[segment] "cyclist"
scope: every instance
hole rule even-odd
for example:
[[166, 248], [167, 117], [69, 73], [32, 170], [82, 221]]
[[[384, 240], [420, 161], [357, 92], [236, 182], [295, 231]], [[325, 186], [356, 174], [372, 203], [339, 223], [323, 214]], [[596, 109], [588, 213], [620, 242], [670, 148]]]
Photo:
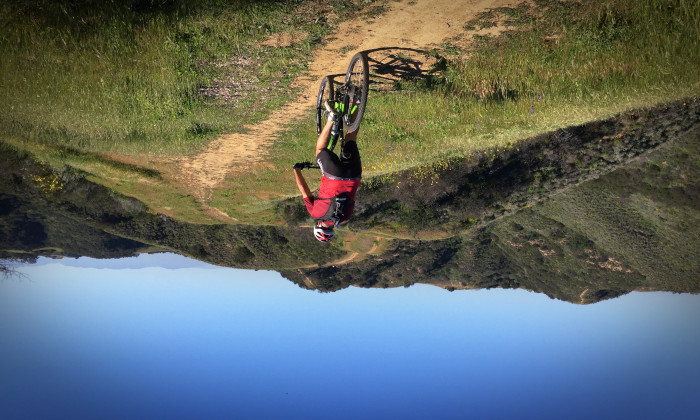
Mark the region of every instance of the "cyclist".
[[357, 130], [346, 134], [344, 142], [341, 146], [341, 152], [340, 157], [327, 149], [333, 123], [341, 116], [326, 102], [325, 106], [328, 113], [328, 119], [318, 138], [315, 151], [316, 161], [320, 167], [322, 176], [318, 197], [314, 198], [301, 172], [302, 166], [298, 164], [294, 166], [294, 172], [297, 185], [310, 215], [317, 220], [314, 226], [314, 235], [320, 242], [329, 242], [334, 236], [334, 227], [350, 218], [354, 208], [354, 199], [361, 180], [362, 166], [358, 149], [356, 144]]

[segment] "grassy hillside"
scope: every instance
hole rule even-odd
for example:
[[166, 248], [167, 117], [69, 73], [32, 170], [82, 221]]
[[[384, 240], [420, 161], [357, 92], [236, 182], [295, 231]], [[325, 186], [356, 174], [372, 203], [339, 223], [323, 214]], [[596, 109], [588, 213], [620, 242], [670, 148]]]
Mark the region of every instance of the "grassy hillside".
[[141, 252], [172, 251], [215, 264], [242, 268], [287, 269], [326, 263], [339, 259], [345, 253], [335, 248], [317, 246], [308, 229], [261, 226], [188, 224], [160, 214], [153, 214], [142, 203], [86, 179], [85, 174], [66, 167], [59, 171], [33, 160], [32, 156], [0, 143], [0, 164], [6, 176], [0, 177], [0, 268], [6, 259], [35, 260], [36, 256], [89, 256], [97, 258], [116, 258], [134, 255]]
[[[0, 138], [42, 154], [41, 158], [59, 167], [64, 161], [91, 173], [95, 180], [147, 202], [147, 206], [194, 220], [204, 219], [199, 203], [158, 178], [158, 169], [144, 171], [136, 167], [108, 164], [112, 151], [138, 159], [147, 153], [166, 154], [190, 152], [220, 133], [237, 131], [245, 124], [258, 121], [278, 105], [295, 98], [291, 82], [305, 70], [312, 51], [328, 38], [337, 20], [387, 8], [367, 8], [373, 1], [280, 1], [206, 0], [201, 2], [132, 0], [124, 2], [9, 0], [0, 6]], [[432, 73], [395, 82], [391, 89], [371, 92], [360, 136], [366, 181], [409, 168], [421, 167], [429, 179], [452, 158], [483, 152], [494, 159], [519, 152], [519, 140], [547, 131], [613, 115], [626, 110], [700, 94], [700, 3], [688, 0], [613, 0], [602, 2], [540, 0], [488, 11], [465, 25], [464, 34], [425, 54], [438, 59]], [[298, 194], [289, 170], [291, 163], [308, 159], [315, 131], [311, 114], [304, 121], [291, 121], [288, 130], [281, 133], [264, 165], [235, 178], [204, 202], [244, 222], [280, 223], [277, 200]], [[292, 34], [290, 43], [266, 45], [264, 41], [282, 36]], [[485, 36], [482, 31], [495, 25], [506, 30], [499, 36]]]
[[[284, 271], [284, 275], [301, 286], [333, 291], [352, 285], [364, 287], [398, 287], [421, 283], [437, 285], [451, 290], [477, 288], [520, 288], [544, 293], [551, 297], [576, 303], [592, 303], [624, 294], [634, 290], [663, 290], [684, 293], [698, 293], [700, 289], [700, 263], [696, 257], [700, 244], [700, 164], [698, 160], [700, 127], [697, 118], [700, 108], [696, 107], [693, 116], [693, 125], [657, 149], [594, 179], [559, 190], [556, 194], [515, 213], [510, 213], [473, 226], [448, 239], [430, 241], [394, 240], [381, 252], [344, 266], [315, 268], [301, 271]], [[434, 198], [426, 198], [423, 204], [439, 217], [451, 208], [453, 217], [441, 220], [446, 223], [478, 206], [470, 202], [470, 191], [464, 190], [454, 194], [457, 205]], [[421, 223], [430, 223], [426, 216]], [[673, 112], [666, 115], [672, 120]], [[644, 136], [639, 140], [652, 140]], [[467, 178], [469, 173], [459, 172]]]
[[[342, 229], [339, 240], [348, 244], [347, 250], [363, 254], [346, 265], [338, 262], [345, 254], [336, 247], [323, 246], [314, 241], [308, 228], [187, 224], [149, 212], [141, 203], [92, 183], [73, 170], [56, 171], [7, 146], [0, 146], [0, 163], [10, 176], [0, 179], [0, 274], [7, 258], [32, 261], [36, 255], [118, 257], [146, 251], [170, 250], [209, 262], [228, 266], [278, 270], [302, 287], [330, 291], [353, 285], [364, 287], [400, 287], [422, 282], [451, 290], [475, 288], [523, 288], [575, 303], [592, 303], [636, 290], [658, 290], [699, 293], [700, 261], [695, 257], [700, 246], [700, 190], [699, 133], [700, 100], [626, 115], [616, 120], [587, 124], [570, 131], [580, 138], [588, 138], [591, 147], [579, 147], [583, 172], [555, 169], [556, 177], [525, 177], [521, 184], [472, 182], [485, 167], [503, 175], [505, 167], [527, 169], [529, 163], [540, 164], [537, 154], [548, 160], [561, 153], [548, 135], [528, 140], [531, 153], [518, 160], [468, 168], [456, 165], [441, 172], [441, 180], [466, 179], [465, 183], [420, 196], [406, 206], [402, 215], [393, 214], [390, 190], [378, 187], [367, 192], [368, 200], [385, 209], [378, 213], [365, 205], [355, 223], [372, 225], [374, 213], [395, 218], [394, 223], [413, 223], [413, 229], [457, 224], [475, 213], [484, 217], [443, 240], [392, 240], [366, 231], [361, 238]], [[516, 211], [503, 211], [509, 200], [517, 207], [523, 191], [533, 200]], [[657, 147], [638, 156], [639, 149], [629, 149], [629, 138]], [[619, 138], [607, 136], [604, 143], [596, 141], [605, 128], [629, 133]], [[414, 179], [416, 186], [431, 181]]]
[[[396, 82], [391, 90], [371, 91], [359, 138], [366, 177], [387, 176], [405, 168], [421, 166], [432, 176], [451, 158], [478, 152], [499, 156], [518, 152], [518, 141], [537, 134], [612, 116], [623, 111], [700, 94], [700, 3], [685, 0], [659, 1], [654, 0], [593, 2], [540, 0], [515, 7], [494, 9], [466, 25], [464, 35], [426, 53], [440, 58], [432, 74]], [[276, 142], [270, 166], [261, 168], [249, 177], [237, 180], [214, 198], [214, 204], [231, 214], [245, 219], [245, 212], [236, 203], [236, 197], [269, 196], [276, 193], [296, 194], [293, 182], [287, 178], [287, 169], [294, 161], [307, 160], [314, 133], [313, 119], [310, 114], [307, 119], [296, 124]], [[498, 37], [472, 35], [495, 24], [508, 29]]]

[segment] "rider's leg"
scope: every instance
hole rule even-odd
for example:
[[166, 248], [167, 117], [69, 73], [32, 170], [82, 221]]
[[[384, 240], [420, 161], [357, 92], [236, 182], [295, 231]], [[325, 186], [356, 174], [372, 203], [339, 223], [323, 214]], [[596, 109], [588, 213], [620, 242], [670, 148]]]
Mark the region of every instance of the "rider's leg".
[[355, 131], [349, 132], [345, 135], [345, 142], [356, 141], [357, 134], [359, 130], [359, 126]]
[[[356, 140], [357, 135], [359, 130], [359, 126], [355, 131], [349, 132], [346, 135], [344, 141], [341, 145], [341, 151], [340, 156], [345, 162], [349, 161], [353, 159], [353, 152], [351, 150], [357, 151]], [[351, 143], [354, 147], [348, 147]], [[358, 156], [358, 162], [359, 160], [359, 152], [357, 152]]]
[[314, 158], [323, 150], [327, 147], [330, 140], [330, 133], [332, 128], [333, 122], [331, 121], [327, 121], [319, 136], [317, 141], [315, 154]]

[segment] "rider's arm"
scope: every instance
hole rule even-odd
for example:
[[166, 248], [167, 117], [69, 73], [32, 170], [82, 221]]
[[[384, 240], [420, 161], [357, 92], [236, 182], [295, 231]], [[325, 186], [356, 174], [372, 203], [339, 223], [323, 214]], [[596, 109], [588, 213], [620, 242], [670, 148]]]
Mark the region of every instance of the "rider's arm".
[[311, 192], [302, 174], [301, 169], [295, 167], [294, 171], [296, 183], [298, 188], [301, 193], [303, 198], [311, 198], [313, 197]]

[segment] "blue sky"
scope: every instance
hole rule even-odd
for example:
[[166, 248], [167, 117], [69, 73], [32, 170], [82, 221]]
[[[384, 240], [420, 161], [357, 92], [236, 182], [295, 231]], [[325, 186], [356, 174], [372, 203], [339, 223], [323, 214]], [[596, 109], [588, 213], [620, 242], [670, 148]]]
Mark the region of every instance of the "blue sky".
[[523, 290], [448, 291], [430, 286], [390, 289], [349, 288], [332, 294], [301, 289], [274, 272], [241, 270], [211, 266], [171, 254], [116, 261], [80, 260], [41, 260], [38, 265], [24, 267], [25, 279], [0, 282], [0, 418], [112, 417], [223, 418], [562, 418], [693, 418], [700, 408], [696, 395], [700, 389], [700, 296], [663, 293], [636, 293], [592, 305], [575, 305]]

